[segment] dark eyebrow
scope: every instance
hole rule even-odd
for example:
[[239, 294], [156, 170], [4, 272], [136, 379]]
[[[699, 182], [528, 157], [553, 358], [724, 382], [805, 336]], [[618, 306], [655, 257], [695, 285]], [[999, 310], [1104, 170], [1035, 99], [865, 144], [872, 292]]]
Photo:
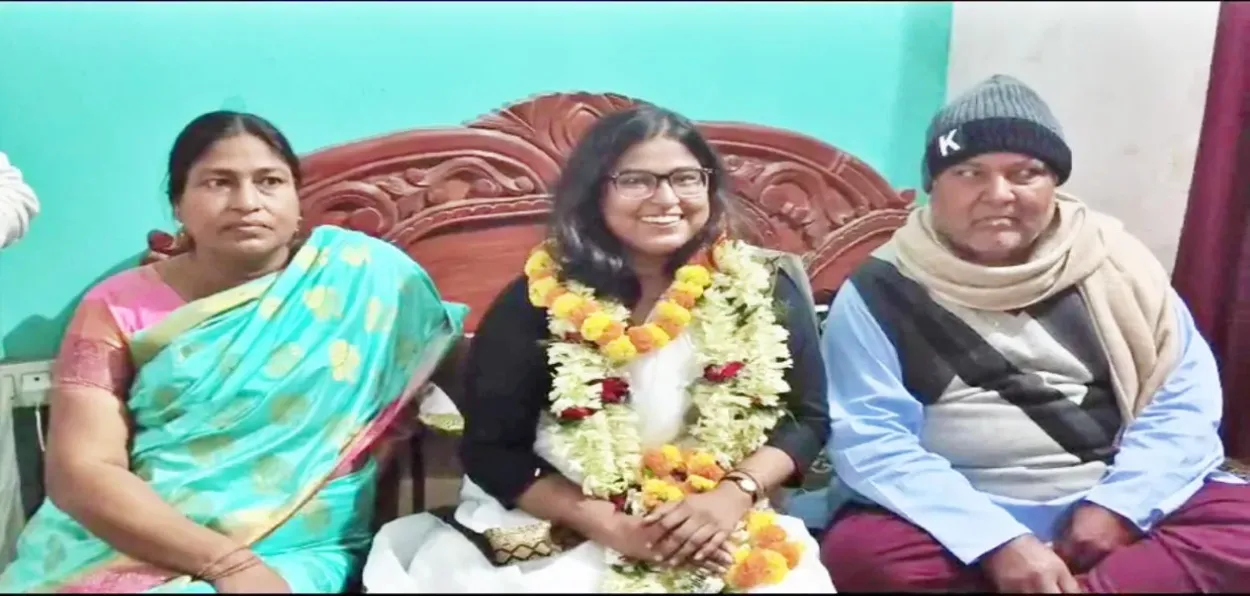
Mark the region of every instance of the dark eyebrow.
[[638, 168], [623, 168], [617, 171], [617, 175], [629, 173], [641, 173], [650, 174], [658, 176], [662, 176], [671, 174], [675, 172], [682, 171], [701, 170], [703, 166], [680, 166], [671, 169], [667, 172], [659, 172]]
[[224, 168], [212, 168], [202, 171], [201, 176], [218, 176], [231, 177], [243, 175], [270, 174], [277, 174], [286, 176], [290, 175], [289, 171], [285, 169], [276, 167], [266, 167], [257, 169], [250, 173]]

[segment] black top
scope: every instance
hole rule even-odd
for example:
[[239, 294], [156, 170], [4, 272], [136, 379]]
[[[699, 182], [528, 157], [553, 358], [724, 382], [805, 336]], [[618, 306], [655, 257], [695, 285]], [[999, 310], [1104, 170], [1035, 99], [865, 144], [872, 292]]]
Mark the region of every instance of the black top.
[[[465, 403], [461, 409], [465, 422], [460, 455], [467, 476], [506, 507], [514, 509], [516, 500], [537, 478], [556, 470], [533, 451], [540, 414], [548, 405], [552, 377], [541, 342], [549, 338], [545, 311], [529, 303], [526, 278], [521, 277], [505, 288], [486, 312], [472, 341], [467, 366]], [[782, 450], [794, 460], [797, 471], [786, 484], [796, 485], [827, 442], [830, 432], [825, 372], [819, 345], [819, 332], [812, 311], [800, 302], [805, 300], [796, 284], [785, 273], [777, 273], [774, 298], [780, 306], [790, 333], [788, 345], [794, 365], [784, 373], [791, 390], [782, 397], [789, 410], [770, 434], [768, 444]]]

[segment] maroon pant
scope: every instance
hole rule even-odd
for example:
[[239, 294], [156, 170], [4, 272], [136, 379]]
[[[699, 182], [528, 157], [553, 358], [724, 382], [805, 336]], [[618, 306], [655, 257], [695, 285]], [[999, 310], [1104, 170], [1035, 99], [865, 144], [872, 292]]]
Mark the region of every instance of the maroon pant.
[[[1076, 578], [1086, 592], [1165, 592], [1182, 593], [1239, 592], [1250, 588], [1250, 486], [1210, 482], [1174, 513], [1162, 521], [1143, 539], [1111, 553], [1089, 572]], [[883, 509], [854, 508], [840, 514], [822, 540], [821, 557], [838, 592], [923, 591], [994, 591], [977, 567], [964, 565], [922, 529]]]

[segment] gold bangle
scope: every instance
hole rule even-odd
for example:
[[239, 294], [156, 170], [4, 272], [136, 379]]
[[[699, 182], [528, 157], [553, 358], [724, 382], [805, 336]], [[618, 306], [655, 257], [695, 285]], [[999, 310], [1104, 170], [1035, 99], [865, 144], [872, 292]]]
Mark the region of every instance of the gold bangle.
[[[244, 570], [260, 563], [259, 558], [245, 546], [241, 546], [218, 558], [204, 568], [196, 577], [203, 581], [211, 583], [227, 576]], [[227, 560], [241, 553], [245, 554], [242, 559], [232, 563]], [[223, 561], [228, 563], [222, 568]]]
[[241, 561], [218, 572], [207, 574], [199, 579], [209, 583], [215, 582], [221, 579], [235, 574], [260, 564], [260, 560], [254, 556], [249, 556]]
[[232, 556], [238, 552], [244, 547], [239, 546], [232, 549], [223, 554], [216, 557], [202, 567], [193, 576], [197, 578], [203, 578], [211, 574], [215, 566], [216, 566], [224, 560]]

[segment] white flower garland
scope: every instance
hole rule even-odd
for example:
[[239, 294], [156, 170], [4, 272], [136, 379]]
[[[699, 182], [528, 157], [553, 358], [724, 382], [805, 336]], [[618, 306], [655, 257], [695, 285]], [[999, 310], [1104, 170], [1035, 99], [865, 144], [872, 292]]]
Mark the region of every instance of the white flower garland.
[[[777, 322], [772, 299], [773, 272], [749, 246], [737, 241], [725, 241], [714, 247], [711, 283], [693, 309], [689, 327], [700, 370], [733, 362], [743, 363], [735, 376], [719, 383], [696, 378], [688, 388], [698, 419], [689, 430], [695, 448], [715, 455], [721, 467], [728, 470], [765, 444], [769, 433], [786, 410], [779, 396], [790, 389], [783, 376], [792, 363], [787, 344], [788, 330]], [[550, 395], [550, 416], [544, 418], [545, 429], [553, 439], [554, 452], [583, 477], [582, 488], [587, 495], [605, 499], [625, 494], [627, 512], [641, 514], [641, 493], [638, 487], [642, 456], [638, 416], [628, 403], [604, 404], [600, 380], [623, 375], [616, 365], [591, 344], [555, 339], [548, 348], [548, 361], [556, 368]], [[603, 586], [604, 592], [719, 592], [724, 582], [694, 568], [670, 569], [624, 560], [618, 553], [608, 552], [611, 571]], [[594, 298], [613, 321], [628, 322], [629, 310], [620, 304]], [[549, 315], [549, 329], [553, 338], [563, 338], [577, 330], [571, 323]], [[565, 289], [585, 298], [595, 297], [589, 287], [565, 281]], [[560, 420], [561, 414], [579, 407], [590, 413], [573, 422]]]

